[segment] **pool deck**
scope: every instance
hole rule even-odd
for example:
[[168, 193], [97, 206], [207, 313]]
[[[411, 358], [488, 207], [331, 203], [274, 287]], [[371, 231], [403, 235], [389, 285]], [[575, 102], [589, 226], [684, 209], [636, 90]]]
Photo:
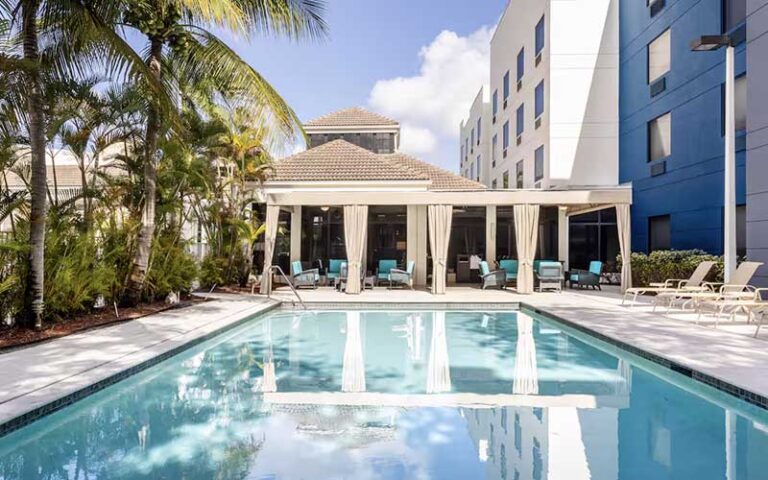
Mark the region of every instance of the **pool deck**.
[[[725, 320], [718, 329], [713, 328], [711, 317], [700, 325], [693, 324], [696, 315], [653, 313], [647, 300], [633, 308], [621, 307], [617, 289], [607, 289], [603, 292], [573, 291], [519, 295], [513, 291], [483, 290], [470, 287], [451, 287], [446, 295], [434, 296], [426, 291], [390, 290], [380, 288], [357, 295], [345, 295], [329, 288], [300, 292], [304, 301], [339, 304], [382, 303], [414, 304], [418, 303], [438, 305], [449, 303], [493, 304], [520, 303], [547, 312], [581, 328], [635, 347], [761, 396], [768, 398], [768, 325], [757, 339], [750, 338], [755, 329], [741, 318], [732, 324]], [[115, 378], [119, 373], [172, 353], [183, 345], [200, 340], [243, 319], [272, 308], [280, 301], [291, 303], [295, 298], [288, 289], [278, 289], [271, 300], [261, 296], [213, 295], [210, 301], [179, 310], [171, 310], [137, 320], [54, 340], [0, 355], [0, 424], [38, 410], [74, 393], [86, 391], [89, 386]]]

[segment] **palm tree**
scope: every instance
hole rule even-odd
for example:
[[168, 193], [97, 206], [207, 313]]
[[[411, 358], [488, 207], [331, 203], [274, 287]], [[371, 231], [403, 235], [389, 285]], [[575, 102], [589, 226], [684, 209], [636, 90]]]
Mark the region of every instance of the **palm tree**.
[[[226, 98], [246, 108], [264, 108], [269, 114], [270, 119], [285, 136], [292, 136], [300, 127], [298, 119], [280, 96], [259, 74], [224, 43], [201, 25], [214, 25], [237, 33], [272, 32], [292, 38], [318, 37], [325, 33], [325, 24], [322, 18], [324, 0], [231, 0], [146, 2], [134, 0], [124, 16], [125, 23], [143, 34], [148, 42], [146, 62], [152, 79], [166, 84], [169, 90], [190, 92], [182, 101], [194, 103], [196, 99]], [[129, 305], [139, 303], [147, 274], [155, 228], [155, 211], [157, 196], [157, 164], [160, 159], [158, 147], [159, 138], [166, 133], [165, 119], [166, 113], [151, 96], [147, 107], [143, 159], [143, 195], [137, 244], [124, 302]]]

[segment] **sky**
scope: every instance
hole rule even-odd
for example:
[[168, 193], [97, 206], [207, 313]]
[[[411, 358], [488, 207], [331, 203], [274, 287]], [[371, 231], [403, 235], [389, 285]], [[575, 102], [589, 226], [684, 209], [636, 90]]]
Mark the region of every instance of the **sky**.
[[490, 38], [507, 0], [328, 0], [325, 18], [328, 24], [328, 38], [320, 41], [291, 41], [256, 36], [247, 40], [223, 35], [229, 44], [273, 85], [303, 121], [350, 106], [361, 106], [399, 121], [402, 125], [401, 150], [453, 171], [458, 170], [459, 127], [481, 85], [488, 82]]

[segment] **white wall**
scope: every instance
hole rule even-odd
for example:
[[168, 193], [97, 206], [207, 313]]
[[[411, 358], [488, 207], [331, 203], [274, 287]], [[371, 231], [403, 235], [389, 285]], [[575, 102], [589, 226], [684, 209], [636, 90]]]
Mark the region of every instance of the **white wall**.
[[[477, 133], [475, 130], [475, 143], [470, 145], [470, 150], [466, 154], [466, 161], [461, 157], [459, 174], [470, 179], [470, 165], [474, 163], [475, 173], [477, 172], [477, 159], [479, 155], [481, 163], [479, 181], [484, 184], [490, 186], [490, 145], [492, 134], [491, 128], [488, 86], [482, 86], [478, 92], [470, 109], [468, 117], [460, 124], [460, 142], [459, 153], [461, 153], [461, 145], [466, 145], [466, 139], [471, 139], [471, 131], [477, 128], [477, 121], [481, 118], [481, 133], [478, 145]], [[477, 173], [472, 180], [478, 180]]]

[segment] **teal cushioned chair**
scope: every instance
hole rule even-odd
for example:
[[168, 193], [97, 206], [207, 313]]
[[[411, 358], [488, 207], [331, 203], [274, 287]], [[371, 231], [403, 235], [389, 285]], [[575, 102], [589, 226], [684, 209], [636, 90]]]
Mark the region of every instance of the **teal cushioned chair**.
[[346, 263], [346, 260], [340, 259], [330, 259], [326, 275], [329, 282], [334, 283], [338, 280], [341, 274], [341, 268], [342, 264]]
[[319, 269], [304, 270], [300, 261], [295, 261], [291, 263], [292, 273], [292, 283], [295, 288], [299, 288], [303, 286], [314, 288], [316, 288], [320, 277], [319, 273]]
[[603, 265], [602, 261], [590, 261], [589, 268], [587, 271], [577, 269], [571, 272], [569, 278], [571, 287], [578, 286], [579, 288], [590, 287], [596, 289], [601, 290], [600, 281]]
[[505, 271], [506, 275], [506, 282], [516, 281], [518, 272], [518, 260], [510, 259], [499, 260], [499, 268]]
[[395, 284], [406, 285], [412, 289], [413, 289], [413, 274], [415, 267], [415, 261], [409, 261], [407, 264], [406, 270], [401, 270], [396, 268], [392, 268], [389, 272], [388, 277], [390, 288]]
[[506, 272], [502, 269], [491, 271], [486, 261], [481, 261], [480, 266], [482, 285], [482, 289], [486, 289], [488, 287], [496, 287], [503, 290], [506, 286]]
[[379, 260], [376, 277], [379, 282], [388, 281], [389, 279], [389, 274], [392, 269], [397, 269], [397, 260], [383, 259]]

